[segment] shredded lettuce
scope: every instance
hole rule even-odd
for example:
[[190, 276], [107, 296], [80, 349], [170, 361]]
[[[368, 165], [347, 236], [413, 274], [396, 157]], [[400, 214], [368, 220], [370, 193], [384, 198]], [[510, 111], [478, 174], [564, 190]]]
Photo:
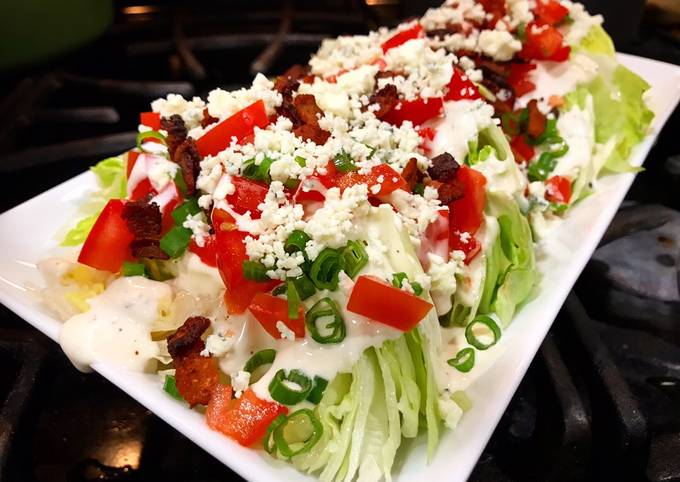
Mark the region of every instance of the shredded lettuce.
[[100, 189], [91, 195], [87, 202], [81, 208], [81, 213], [86, 216], [79, 220], [66, 234], [61, 244], [63, 246], [78, 246], [84, 242], [93, 226], [99, 214], [108, 200], [125, 197], [127, 193], [126, 162], [122, 157], [113, 157], [102, 160], [90, 169], [95, 174]]

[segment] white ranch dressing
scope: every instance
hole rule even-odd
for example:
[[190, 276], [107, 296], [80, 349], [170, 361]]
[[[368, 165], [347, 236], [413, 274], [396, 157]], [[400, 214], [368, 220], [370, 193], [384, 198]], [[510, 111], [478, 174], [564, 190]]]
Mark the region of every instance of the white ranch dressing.
[[575, 90], [577, 86], [591, 81], [598, 73], [599, 68], [597, 63], [586, 55], [576, 53], [571, 55], [570, 59], [564, 62], [536, 61], [537, 68], [530, 73], [530, 80], [537, 86], [534, 90], [517, 99], [517, 108], [523, 108], [533, 99], [538, 100], [538, 107], [542, 112], [547, 113], [552, 109], [548, 102], [551, 96], [564, 96]]
[[450, 153], [461, 164], [469, 152], [468, 142], [477, 139], [479, 131], [493, 124], [493, 107], [480, 100], [461, 100], [459, 101], [448, 101], [444, 103], [444, 116], [431, 123], [430, 126], [436, 129], [436, 133], [431, 145], [431, 150], [435, 155], [444, 152]]
[[492, 192], [502, 192], [507, 194], [515, 199], [522, 196], [527, 184], [526, 178], [522, 173], [516, 163], [512, 159], [500, 160], [494, 155], [490, 155], [485, 161], [479, 162], [473, 165], [472, 168], [483, 174], [487, 181], [487, 189]]
[[560, 115], [557, 122], [557, 129], [569, 148], [567, 152], [559, 158], [556, 166], [552, 174], [570, 177], [574, 179], [584, 167], [588, 166], [592, 161], [592, 157], [595, 140], [594, 118], [592, 96], [587, 95], [585, 109], [575, 106]]
[[90, 371], [89, 366], [96, 361], [110, 362], [122, 367], [137, 371], [145, 371], [152, 368], [153, 360], [159, 353], [158, 344], [151, 340], [150, 332], [154, 322], [159, 316], [159, 304], [170, 299], [172, 295], [172, 288], [166, 283], [158, 282], [135, 276], [120, 278], [112, 282], [102, 294], [88, 300], [90, 310], [72, 317], [63, 324], [60, 334], [60, 343], [65, 353], [76, 367], [82, 371]]
[[199, 256], [191, 252], [187, 251], [178, 263], [178, 276], [171, 281], [172, 285], [178, 289], [185, 291], [194, 296], [218, 297], [224, 290], [224, 284], [216, 267], [209, 266], [202, 262]]

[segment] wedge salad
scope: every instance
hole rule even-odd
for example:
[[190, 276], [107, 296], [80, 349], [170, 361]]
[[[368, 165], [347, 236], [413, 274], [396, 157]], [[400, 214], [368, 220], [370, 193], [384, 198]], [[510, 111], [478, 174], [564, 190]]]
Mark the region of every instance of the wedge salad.
[[257, 74], [250, 87], [232, 91], [215, 89], [204, 99], [170, 95], [152, 102], [151, 111], [141, 113], [137, 148], [92, 167], [101, 187], [82, 207], [82, 217], [69, 226], [62, 245], [77, 247], [77, 259], [48, 257], [38, 265], [47, 281], [43, 299], [64, 321], [59, 340], [66, 354], [82, 371], [98, 360], [158, 375], [160, 390], [204, 414], [208, 426], [242, 444], [266, 452], [324, 480], [389, 480], [401, 441], [424, 434], [429, 456], [434, 455], [442, 429], [454, 429], [471, 404], [464, 390], [490, 364], [495, 347], [517, 312], [543, 286], [536, 265], [537, 241], [596, 188], [599, 175], [634, 170], [626, 161], [633, 147], [644, 138], [653, 116], [643, 100], [648, 83], [618, 63], [601, 17], [588, 15], [582, 5], [566, 0], [455, 0], [391, 29], [326, 40], [306, 65], [296, 65], [273, 79]]

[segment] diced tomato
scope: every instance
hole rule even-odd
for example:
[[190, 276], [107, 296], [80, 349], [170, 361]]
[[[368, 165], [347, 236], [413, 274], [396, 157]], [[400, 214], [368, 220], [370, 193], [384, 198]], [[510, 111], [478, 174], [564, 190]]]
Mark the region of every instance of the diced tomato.
[[480, 2], [484, 8], [485, 12], [491, 16], [491, 20], [489, 20], [489, 26], [493, 29], [498, 21], [503, 18], [506, 14], [505, 0], [480, 0]]
[[561, 61], [567, 60], [569, 55], [570, 50], [568, 46], [563, 46], [563, 36], [561, 32], [554, 27], [546, 24], [540, 25], [532, 22], [526, 29], [526, 40], [522, 50], [519, 56], [527, 60], [531, 59]]
[[420, 125], [431, 119], [441, 115], [443, 108], [443, 99], [438, 97], [431, 98], [418, 98], [411, 101], [402, 100], [390, 111], [383, 117], [383, 120], [393, 125], [399, 126], [405, 121], [411, 121], [415, 126]]
[[553, 176], [546, 181], [546, 199], [551, 202], [566, 204], [570, 202], [572, 191], [571, 182], [568, 178], [561, 176]]
[[335, 182], [337, 177], [338, 177], [338, 173], [334, 161], [330, 160], [325, 167], [327, 173], [323, 174], [317, 173], [316, 176], [326, 188], [330, 188], [335, 186]]
[[514, 137], [511, 142], [511, 148], [515, 156], [515, 160], [517, 163], [528, 162], [534, 157], [535, 153], [534, 147], [528, 144], [524, 135], [521, 134]]
[[534, 8], [534, 13], [539, 20], [543, 23], [551, 25], [556, 25], [563, 21], [569, 13], [569, 10], [559, 2], [555, 0], [537, 0], [535, 10]]
[[150, 128], [151, 129], [157, 131], [160, 129], [160, 113], [152, 112], [141, 112], [140, 115], [140, 124]]
[[219, 388], [214, 391], [206, 413], [206, 421], [211, 428], [228, 436], [244, 446], [250, 446], [262, 438], [272, 421], [281, 414], [287, 414], [287, 408], [275, 402], [259, 399], [251, 388], [246, 389], [239, 399], [232, 401], [226, 388]]
[[414, 26], [407, 29], [399, 32], [394, 35], [382, 44], [381, 46], [383, 53], [387, 53], [391, 49], [399, 46], [405, 43], [410, 40], [418, 38], [424, 36], [423, 30], [420, 24], [416, 23]]
[[483, 218], [483, 214], [486, 198], [486, 179], [483, 174], [475, 170], [464, 165], [461, 165], [457, 172], [457, 179], [463, 183], [465, 191], [463, 197], [452, 202], [449, 206], [450, 211], [449, 226], [451, 233], [462, 232], [467, 232], [474, 235], [481, 225]]
[[448, 85], [448, 90], [444, 98], [446, 100], [451, 100], [455, 101], [459, 100], [468, 99], [473, 100], [482, 98], [475, 84], [458, 68], [454, 66], [452, 77]]
[[198, 246], [193, 236], [189, 245], [189, 250], [195, 254], [198, 255], [202, 262], [207, 265], [213, 267], [217, 267], [216, 255], [216, 248], [217, 244], [214, 233], [204, 238], [204, 246]]
[[[360, 174], [357, 171], [349, 172], [338, 177], [335, 184], [339, 188], [341, 192], [347, 188], [357, 184], [364, 183], [368, 185], [369, 191], [369, 195], [376, 196], [388, 195], [398, 189], [402, 189], [407, 187], [407, 183], [401, 176], [401, 175], [387, 164], [379, 164], [371, 169], [370, 174]], [[374, 192], [371, 188], [374, 186], [380, 186], [380, 191]]]
[[304, 338], [305, 334], [304, 308], [301, 303], [298, 309], [298, 317], [291, 320], [288, 316], [288, 301], [272, 295], [268, 293], [257, 293], [250, 304], [249, 310], [262, 326], [274, 339], [281, 339], [281, 334], [276, 326], [279, 321], [283, 322], [295, 335], [296, 338], [300, 339]]
[[130, 150], [127, 154], [126, 174], [128, 179], [130, 178], [130, 175], [136, 163], [138, 158], [139, 158], [140, 152], [139, 152], [135, 150]]
[[201, 157], [211, 155], [215, 155], [228, 147], [231, 143], [234, 136], [239, 143], [248, 136], [252, 135], [255, 127], [264, 128], [269, 124], [269, 120], [267, 116], [265, 106], [263, 100], [258, 100], [249, 106], [239, 111], [215, 126], [207, 132], [196, 141], [196, 145]]
[[249, 259], [247, 255], [244, 240], [248, 234], [237, 230], [234, 219], [227, 213], [218, 209], [214, 209], [212, 216], [216, 237], [216, 264], [226, 288], [224, 297], [228, 313], [233, 314], [242, 313], [247, 309], [256, 293], [270, 291], [279, 284], [278, 280], [259, 282], [244, 278], [242, 266], [243, 261]]
[[429, 268], [430, 261], [428, 256], [429, 252], [440, 256], [444, 261], [448, 261], [450, 251], [449, 246], [449, 213], [448, 209], [440, 209], [436, 220], [427, 227], [418, 252], [419, 259], [425, 270]]
[[118, 199], [113, 199], [108, 201], [91, 230], [79, 254], [78, 262], [82, 263], [97, 269], [118, 273], [124, 261], [132, 258], [130, 244], [134, 238], [133, 234], [128, 229], [127, 222], [123, 219], [122, 214], [125, 202]]
[[423, 127], [421, 126], [418, 130], [419, 135], [421, 139], [420, 147], [427, 153], [431, 152], [430, 143], [434, 138], [436, 134], [436, 130], [431, 127]]
[[470, 235], [470, 233], [464, 233], [456, 232], [451, 234], [449, 241], [449, 249], [452, 251], [462, 251], [465, 255], [464, 263], [467, 265], [478, 255], [481, 250], [481, 245], [474, 236]]
[[261, 213], [257, 206], [265, 201], [265, 198], [268, 191], [268, 185], [250, 180], [237, 176], [233, 176], [232, 181], [235, 188], [234, 192], [226, 197], [227, 201], [238, 214], [243, 214], [247, 211], [250, 211], [252, 218], [257, 219], [260, 217]]
[[146, 178], [137, 183], [132, 192], [128, 196], [130, 200], [135, 201], [146, 198], [149, 195], [155, 194], [155, 191], [149, 179]]
[[397, 288], [374, 276], [360, 275], [357, 280], [352, 290], [347, 306], [347, 310], [406, 332], [416, 326], [434, 306], [422, 298], [401, 289]]
[[520, 97], [534, 90], [536, 86], [530, 79], [530, 72], [536, 68], [536, 65], [531, 63], [510, 63], [510, 74], [507, 80], [509, 85], [512, 87], [516, 97]]

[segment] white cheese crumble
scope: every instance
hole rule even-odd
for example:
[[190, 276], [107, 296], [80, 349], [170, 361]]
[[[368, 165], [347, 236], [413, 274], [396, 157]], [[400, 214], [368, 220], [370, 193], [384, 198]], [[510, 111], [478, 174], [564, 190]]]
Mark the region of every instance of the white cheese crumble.
[[560, 28], [565, 36], [565, 42], [571, 46], [578, 44], [589, 32], [592, 27], [603, 23], [603, 19], [602, 15], [590, 15], [582, 4], [566, 0], [562, 0], [562, 5], [569, 9], [569, 15], [573, 22]]
[[243, 392], [248, 389], [251, 373], [244, 371], [239, 371], [235, 374], [231, 374], [231, 383], [235, 398], [240, 398]]
[[156, 100], [151, 103], [152, 111], [160, 113], [161, 117], [169, 117], [174, 114], [180, 115], [189, 129], [193, 128], [200, 125], [203, 118], [203, 111], [205, 107], [205, 102], [199, 97], [195, 97], [191, 100], [184, 99], [181, 95], [175, 94], [168, 94], [165, 99], [161, 98]]
[[225, 336], [222, 332], [211, 333], [206, 339], [204, 350], [201, 351], [201, 355], [207, 357], [211, 356], [220, 357], [231, 351], [234, 346], [234, 342], [233, 338]]
[[153, 159], [148, 168], [148, 178], [153, 188], [159, 193], [175, 176], [179, 169], [179, 165], [159, 156], [146, 156], [147, 159]]
[[192, 230], [192, 237], [199, 247], [204, 247], [206, 238], [209, 236], [210, 226], [206, 221], [205, 215], [202, 211], [193, 215], [188, 215], [182, 225], [183, 227]]
[[514, 56], [514, 54], [522, 49], [522, 45], [520, 41], [515, 39], [511, 32], [495, 30], [485, 30], [480, 33], [478, 42], [479, 50], [484, 54], [498, 61], [510, 61]]
[[276, 328], [279, 332], [281, 336], [281, 339], [284, 339], [290, 341], [295, 341], [296, 338], [294, 332], [288, 328], [288, 327], [283, 321], [279, 320], [276, 324]]
[[360, 66], [370, 64], [381, 57], [383, 53], [380, 46], [382, 39], [379, 33], [373, 32], [368, 35], [342, 36], [332, 39], [324, 39], [319, 50], [311, 58], [309, 62], [312, 73], [324, 77], [334, 75], [340, 72], [352, 70]]
[[268, 115], [274, 114], [276, 107], [280, 106], [282, 102], [282, 95], [274, 89], [274, 84], [262, 74], [257, 74], [254, 79], [250, 88], [248, 89], [243, 88], [235, 91], [227, 91], [218, 88], [213, 90], [208, 94], [207, 101], [208, 112], [211, 116], [221, 120], [228, 117], [259, 100], [263, 100]]

